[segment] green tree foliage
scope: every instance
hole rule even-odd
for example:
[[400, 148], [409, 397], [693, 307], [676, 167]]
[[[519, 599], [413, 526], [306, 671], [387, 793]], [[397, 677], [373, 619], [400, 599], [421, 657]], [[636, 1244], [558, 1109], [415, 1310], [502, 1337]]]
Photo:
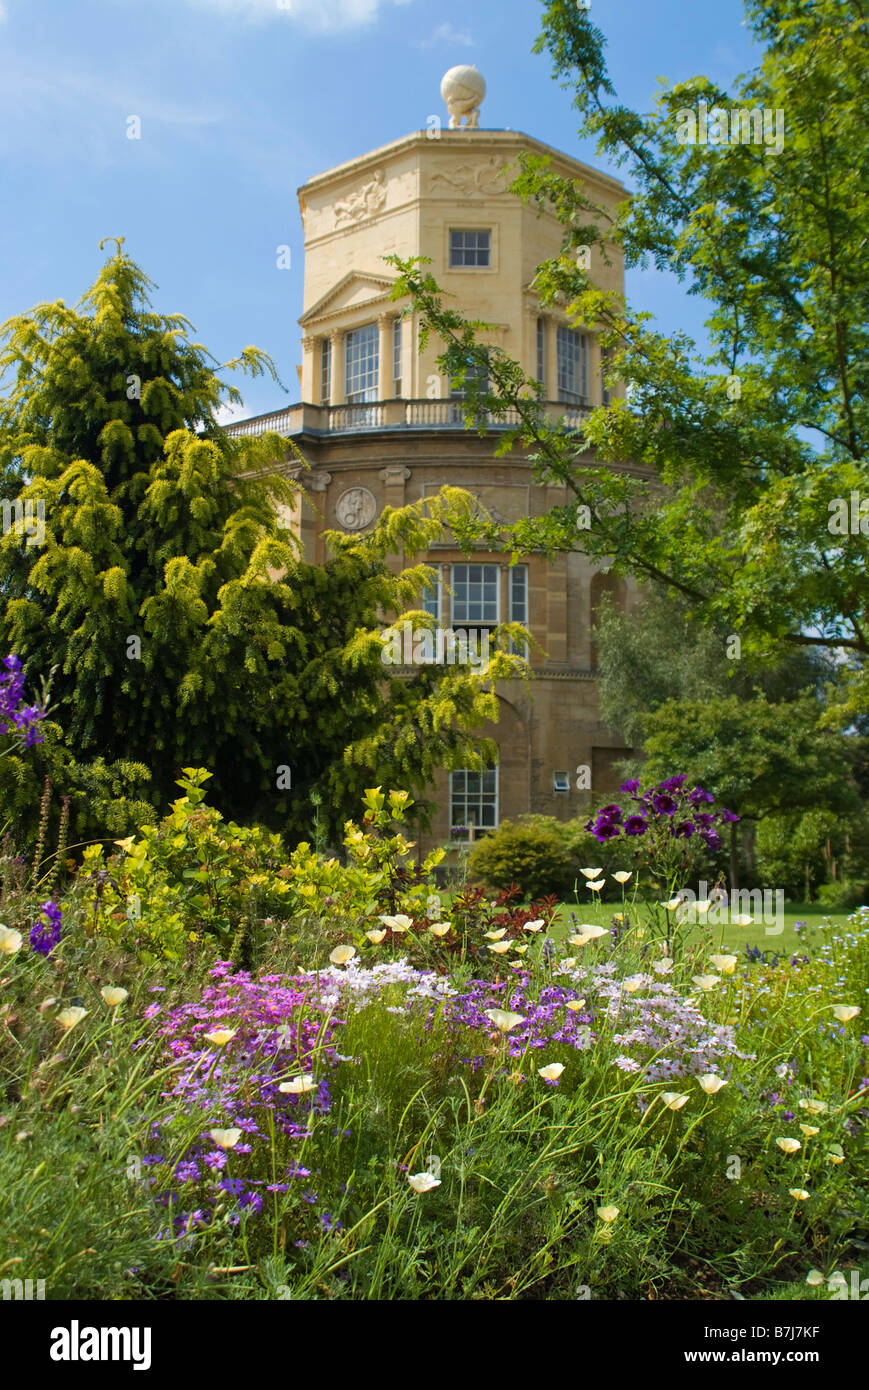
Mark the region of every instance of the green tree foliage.
[[[7, 495], [45, 506], [44, 543], [27, 545], [11, 530], [0, 546], [1, 640], [37, 673], [56, 665], [52, 716], [63, 731], [64, 753], [48, 740], [43, 758], [68, 791], [71, 762], [99, 765], [76, 781], [126, 779], [160, 809], [170, 797], [181, 766], [213, 768], [215, 793], [230, 816], [256, 818], [303, 834], [311, 791], [320, 795], [322, 824], [334, 839], [372, 780], [422, 793], [438, 765], [473, 762], [472, 729], [497, 716], [493, 679], [523, 674], [525, 664], [506, 652], [508, 631], [486, 674], [465, 666], [419, 668], [412, 679], [388, 676], [379, 635], [383, 617], [411, 609], [432, 570], [420, 564], [393, 574], [389, 557], [417, 555], [442, 533], [441, 511], [469, 511], [466, 494], [385, 513], [364, 536], [331, 535], [327, 564], [308, 565], [277, 509], [294, 501], [295, 489], [282, 473], [287, 445], [276, 436], [234, 439], [217, 424], [217, 407], [240, 399], [180, 315], [160, 316], [149, 309], [150, 281], [118, 246], [77, 308], [45, 303], [0, 329], [0, 377], [8, 386], [0, 404], [0, 461]], [[224, 368], [274, 372], [268, 359], [250, 347]], [[431, 805], [418, 795], [416, 809], [424, 818]], [[426, 614], [411, 613], [421, 626], [432, 621]]]
[[[545, 158], [525, 156], [513, 189], [527, 201], [555, 210], [564, 228], [563, 254], [541, 265], [534, 282], [542, 305], [558, 305], [576, 327], [596, 330], [608, 355], [607, 383], [629, 382], [631, 397], [593, 410], [578, 431], [547, 423], [540, 410], [541, 388], [499, 349], [476, 344], [480, 325], [445, 307], [437, 283], [416, 261], [403, 262], [396, 295], [411, 294], [424, 328], [445, 342], [441, 366], [454, 375], [486, 359], [488, 392], [468, 381], [468, 420], [478, 419], [480, 410], [517, 409], [522, 423], [501, 442], [530, 449], [541, 479], [554, 477], [567, 486], [570, 504], [508, 527], [470, 525], [465, 532], [521, 552], [578, 550], [683, 596], [701, 618], [743, 636], [745, 650], [776, 659], [782, 647], [836, 649], [850, 654], [854, 678], [847, 709], [853, 715], [869, 708], [864, 665], [869, 646], [868, 511], [858, 499], [869, 500], [865, 364], [869, 350], [869, 245], [865, 223], [865, 170], [869, 161], [869, 111], [864, 78], [869, 50], [864, 10], [849, 0], [746, 0], [746, 24], [764, 52], [759, 67], [726, 92], [702, 76], [661, 88], [653, 111], [642, 115], [617, 103], [604, 58], [604, 37], [574, 0], [549, 0], [536, 49], [547, 50], [581, 117], [581, 134], [596, 136], [600, 152], [629, 169], [633, 196], [613, 213], [593, 201], [583, 184], [556, 176]], [[597, 290], [575, 256], [578, 246], [622, 249], [628, 266], [652, 263], [689, 283], [707, 305], [711, 355], [703, 358], [686, 335], [662, 336], [615, 294]], [[784, 113], [784, 145], [742, 142], [724, 146], [679, 141], [680, 114], [704, 101], [709, 107]], [[849, 525], [844, 534], [838, 500], [848, 501]], [[588, 508], [589, 529], [576, 529], [581, 508]], [[858, 498], [857, 530], [853, 528], [851, 493]]]

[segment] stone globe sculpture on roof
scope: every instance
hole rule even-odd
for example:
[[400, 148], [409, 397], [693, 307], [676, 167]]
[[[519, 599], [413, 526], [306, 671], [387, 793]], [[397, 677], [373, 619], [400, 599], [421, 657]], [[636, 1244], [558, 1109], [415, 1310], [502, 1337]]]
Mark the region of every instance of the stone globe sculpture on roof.
[[478, 128], [479, 114], [479, 107], [486, 94], [486, 82], [476, 66], [456, 65], [446, 72], [442, 79], [440, 88], [442, 97], [449, 111], [449, 128], [461, 128], [463, 118], [467, 128]]

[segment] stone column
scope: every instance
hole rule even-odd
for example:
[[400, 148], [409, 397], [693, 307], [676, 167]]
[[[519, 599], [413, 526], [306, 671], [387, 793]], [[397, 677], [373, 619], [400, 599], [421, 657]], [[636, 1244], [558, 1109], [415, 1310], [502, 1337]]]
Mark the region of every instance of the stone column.
[[317, 340], [309, 335], [302, 338], [303, 360], [301, 371], [301, 400], [319, 404], [319, 385], [316, 379], [318, 364], [317, 355], [314, 350]]
[[343, 403], [344, 395], [344, 331], [333, 331], [329, 336], [331, 347], [331, 366], [330, 405], [336, 406]]
[[378, 317], [379, 340], [378, 377], [378, 399], [382, 401], [392, 398], [392, 330], [393, 316], [384, 314]]
[[548, 314], [545, 319], [546, 351], [546, 394], [548, 401], [558, 401], [558, 370], [557, 347], [557, 335], [558, 321]]

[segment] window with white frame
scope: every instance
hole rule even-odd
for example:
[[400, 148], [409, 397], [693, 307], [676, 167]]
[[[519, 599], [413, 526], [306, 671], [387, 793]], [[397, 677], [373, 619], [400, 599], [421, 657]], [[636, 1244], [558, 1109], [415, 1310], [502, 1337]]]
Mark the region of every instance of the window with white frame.
[[321, 404], [329, 405], [331, 397], [331, 355], [332, 345], [330, 339], [322, 338], [320, 346], [320, 398]]
[[452, 627], [481, 626], [496, 626], [500, 620], [500, 566], [491, 564], [455, 564], [452, 568]]
[[536, 346], [537, 368], [537, 380], [545, 386], [546, 364], [546, 326], [544, 317], [538, 317], [536, 323]]
[[450, 821], [452, 837], [457, 840], [473, 841], [498, 827], [498, 767], [493, 767], [481, 771], [459, 770], [450, 773]]
[[449, 254], [449, 264], [451, 268], [472, 267], [488, 267], [491, 263], [491, 230], [474, 230], [450, 229]]
[[586, 335], [559, 325], [557, 331], [557, 375], [558, 401], [578, 405], [588, 404], [588, 344]]
[[431, 586], [427, 586], [422, 592], [422, 609], [434, 618], [436, 622], [440, 622], [441, 612], [441, 581], [438, 577]]
[[402, 375], [402, 319], [398, 317], [393, 320], [393, 396], [397, 398], [401, 395]]
[[360, 403], [376, 401], [378, 397], [379, 343], [378, 325], [373, 323], [347, 333], [345, 339], [345, 394], [347, 403]]

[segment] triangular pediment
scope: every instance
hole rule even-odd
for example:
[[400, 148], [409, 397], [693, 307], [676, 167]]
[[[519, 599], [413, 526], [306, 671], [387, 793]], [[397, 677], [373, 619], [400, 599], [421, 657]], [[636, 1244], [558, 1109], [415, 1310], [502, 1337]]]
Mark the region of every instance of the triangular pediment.
[[364, 304], [387, 300], [396, 282], [396, 278], [364, 272], [352, 271], [343, 277], [328, 292], [300, 317], [299, 322], [303, 328], [325, 317], [335, 315]]

